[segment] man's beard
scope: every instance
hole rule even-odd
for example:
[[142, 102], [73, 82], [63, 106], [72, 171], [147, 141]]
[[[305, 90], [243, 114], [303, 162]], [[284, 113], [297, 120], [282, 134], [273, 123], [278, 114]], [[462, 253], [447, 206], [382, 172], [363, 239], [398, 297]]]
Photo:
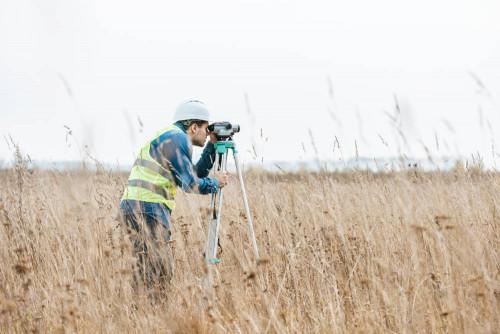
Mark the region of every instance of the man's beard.
[[205, 140], [199, 140], [198, 142], [198, 140], [192, 143], [196, 146], [203, 147]]

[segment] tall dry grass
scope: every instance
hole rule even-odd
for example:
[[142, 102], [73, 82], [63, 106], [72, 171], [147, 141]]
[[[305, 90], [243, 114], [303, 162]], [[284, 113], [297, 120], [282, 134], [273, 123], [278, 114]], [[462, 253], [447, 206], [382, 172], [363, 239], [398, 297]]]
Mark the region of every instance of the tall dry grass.
[[206, 235], [206, 210], [209, 197], [180, 194], [173, 222], [175, 272], [172, 282], [166, 289], [166, 296], [153, 298], [146, 291], [134, 289], [131, 269], [135, 260], [129, 243], [114, 219], [126, 175], [99, 170], [95, 172], [29, 171], [21, 160], [15, 168], [1, 172], [0, 237], [0, 332], [159, 333], [257, 333], [347, 332], [494, 333], [499, 331], [500, 274], [499, 270], [500, 212], [500, 174], [456, 170], [450, 173], [422, 173], [417, 171], [378, 175], [364, 172], [337, 174], [282, 174], [248, 173], [246, 178], [260, 252], [268, 259], [258, 266], [254, 264], [236, 178], [227, 188], [221, 229], [222, 263], [214, 268], [213, 287], [206, 283], [207, 271], [202, 256]]

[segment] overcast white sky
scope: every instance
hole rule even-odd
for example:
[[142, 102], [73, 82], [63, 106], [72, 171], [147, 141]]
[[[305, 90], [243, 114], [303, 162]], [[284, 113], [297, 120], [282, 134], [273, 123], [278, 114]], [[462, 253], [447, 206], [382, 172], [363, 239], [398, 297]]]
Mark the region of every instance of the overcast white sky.
[[[348, 158], [355, 155], [355, 140], [361, 157], [388, 157], [402, 153], [415, 157], [424, 156], [423, 144], [435, 155], [469, 155], [478, 152], [491, 164], [493, 143], [500, 144], [500, 0], [276, 1], [168, 1], [92, 0], [0, 0], [0, 135], [12, 137], [34, 160], [72, 160], [81, 158], [81, 148], [86, 145], [93, 156], [102, 161], [129, 165], [142, 142], [155, 131], [169, 124], [176, 104], [187, 98], [201, 98], [213, 109], [214, 120], [228, 120], [242, 124], [242, 132], [237, 137], [245, 161], [252, 161], [251, 147], [254, 142], [258, 156], [266, 161], [308, 159], [314, 156], [309, 129], [322, 159]], [[0, 159], [11, 160], [11, 150], [3, 138], [0, 142]], [[401, 114], [391, 121], [396, 112], [395, 99], [399, 102]], [[408, 145], [397, 135], [397, 127], [406, 138]], [[336, 136], [342, 149], [333, 151]], [[65, 125], [72, 129], [72, 135], [67, 139]], [[252, 112], [247, 112], [246, 95]]]

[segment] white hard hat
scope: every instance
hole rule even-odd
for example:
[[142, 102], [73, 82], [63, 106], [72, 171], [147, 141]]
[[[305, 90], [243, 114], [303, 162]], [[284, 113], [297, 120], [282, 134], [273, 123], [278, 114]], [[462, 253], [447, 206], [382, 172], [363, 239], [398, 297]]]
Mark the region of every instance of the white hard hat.
[[176, 109], [174, 116], [174, 122], [193, 119], [205, 121], [209, 122], [209, 111], [207, 107], [203, 102], [196, 100], [187, 100], [180, 104]]

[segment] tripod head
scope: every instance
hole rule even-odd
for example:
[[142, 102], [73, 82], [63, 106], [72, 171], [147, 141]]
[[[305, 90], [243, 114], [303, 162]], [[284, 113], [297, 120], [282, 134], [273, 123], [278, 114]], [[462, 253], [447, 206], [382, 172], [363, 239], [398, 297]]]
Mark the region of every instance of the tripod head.
[[232, 140], [232, 136], [236, 133], [240, 131], [240, 126], [237, 124], [230, 124], [232, 123], [225, 121], [227, 122], [219, 122], [213, 123], [208, 126], [208, 130], [215, 135], [218, 141], [221, 141]]

